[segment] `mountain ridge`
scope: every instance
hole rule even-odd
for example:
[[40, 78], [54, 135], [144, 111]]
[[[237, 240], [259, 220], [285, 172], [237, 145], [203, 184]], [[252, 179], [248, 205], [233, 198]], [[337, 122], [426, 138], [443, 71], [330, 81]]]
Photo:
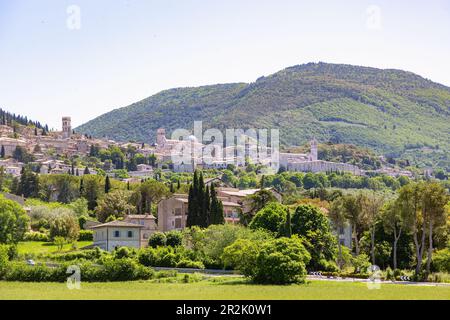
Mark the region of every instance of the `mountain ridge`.
[[192, 129], [194, 120], [202, 120], [205, 128], [216, 127], [220, 129], [231, 128], [280, 128], [281, 142], [284, 146], [301, 145], [313, 137], [325, 142], [348, 143], [370, 148], [384, 154], [400, 154], [412, 148], [431, 147], [443, 150], [448, 153], [450, 129], [450, 88], [410, 72], [396, 69], [381, 69], [343, 64], [331, 64], [319, 62], [292, 66], [267, 76], [263, 76], [250, 83], [241, 82], [191, 87], [184, 87], [168, 89], [125, 107], [112, 110], [78, 127], [77, 131], [99, 137], [106, 136], [119, 140], [133, 140], [153, 142], [157, 128], [165, 127], [169, 133], [176, 128]]

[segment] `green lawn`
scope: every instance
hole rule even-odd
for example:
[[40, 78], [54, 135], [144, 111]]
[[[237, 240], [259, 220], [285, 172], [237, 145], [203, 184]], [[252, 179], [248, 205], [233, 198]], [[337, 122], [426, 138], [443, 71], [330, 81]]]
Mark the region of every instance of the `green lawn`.
[[[38, 254], [53, 253], [58, 252], [57, 246], [52, 243], [48, 242], [28, 241], [26, 242], [19, 242], [18, 246], [18, 250], [19, 254], [28, 254], [26, 253]], [[77, 241], [77, 248], [81, 248], [85, 246], [92, 245], [92, 241]], [[65, 244], [62, 251], [65, 252], [72, 250], [72, 244]]]
[[450, 299], [450, 286], [425, 286], [390, 284], [382, 284], [380, 289], [369, 290], [364, 283], [321, 281], [312, 281], [304, 285], [276, 286], [266, 286], [245, 284], [241, 280], [231, 279], [215, 283], [211, 280], [205, 280], [195, 283], [156, 283], [148, 281], [101, 283], [81, 283], [81, 290], [69, 290], [64, 283], [34, 283], [0, 282], [0, 299], [182, 299], [186, 300], [217, 299], [274, 299], [380, 299]]

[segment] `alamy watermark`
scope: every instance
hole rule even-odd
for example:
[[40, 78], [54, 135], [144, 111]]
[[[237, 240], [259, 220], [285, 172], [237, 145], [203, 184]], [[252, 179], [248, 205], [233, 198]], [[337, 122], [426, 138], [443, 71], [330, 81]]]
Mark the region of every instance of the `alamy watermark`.
[[228, 128], [223, 132], [216, 128], [211, 128], [203, 131], [202, 121], [194, 121], [194, 126], [193, 131], [180, 128], [173, 131], [171, 137], [172, 146], [171, 151], [171, 160], [174, 165], [201, 165], [212, 168], [225, 167], [230, 164], [237, 166], [241, 166], [248, 163], [261, 164], [273, 171], [278, 171], [279, 167], [279, 129], [253, 129], [255, 128], [244, 129]]
[[66, 273], [71, 275], [67, 278], [66, 285], [69, 290], [77, 289], [81, 289], [81, 271], [79, 266], [77, 265], [72, 265], [67, 268]]

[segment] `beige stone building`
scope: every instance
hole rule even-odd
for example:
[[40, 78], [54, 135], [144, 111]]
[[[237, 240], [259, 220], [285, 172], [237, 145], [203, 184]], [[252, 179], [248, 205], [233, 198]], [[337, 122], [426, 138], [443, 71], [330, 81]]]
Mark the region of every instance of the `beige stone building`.
[[[188, 195], [184, 194], [175, 194], [169, 198], [162, 200], [158, 205], [158, 230], [162, 232], [173, 230], [181, 230], [186, 227], [186, 224], [188, 212]], [[247, 203], [246, 197], [259, 191], [260, 189], [241, 190], [234, 188], [217, 188], [216, 190], [218, 199], [222, 201], [224, 214], [224, 220], [228, 223], [239, 223], [239, 213], [248, 211], [249, 203]], [[281, 195], [272, 189], [267, 189], [272, 191], [277, 199], [281, 202]]]
[[142, 248], [148, 246], [148, 242], [149, 238], [157, 229], [156, 219], [153, 215], [149, 214], [145, 214], [147, 215], [127, 215], [123, 221], [125, 222], [134, 224], [142, 226], [141, 230], [140, 239], [140, 247]]
[[93, 245], [107, 251], [112, 251], [115, 249], [123, 246], [135, 248], [141, 248], [141, 231], [144, 227], [139, 224], [121, 221], [114, 221], [106, 223], [97, 225], [90, 228], [94, 231], [93, 240]]

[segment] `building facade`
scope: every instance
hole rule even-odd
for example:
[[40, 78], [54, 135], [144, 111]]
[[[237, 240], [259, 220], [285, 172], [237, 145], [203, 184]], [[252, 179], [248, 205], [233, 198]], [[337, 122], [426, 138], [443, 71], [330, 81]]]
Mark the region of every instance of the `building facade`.
[[138, 224], [121, 221], [114, 221], [106, 223], [97, 225], [90, 228], [94, 231], [93, 240], [93, 245], [107, 251], [112, 251], [120, 247], [124, 246], [134, 248], [141, 248], [141, 230], [143, 226]]

